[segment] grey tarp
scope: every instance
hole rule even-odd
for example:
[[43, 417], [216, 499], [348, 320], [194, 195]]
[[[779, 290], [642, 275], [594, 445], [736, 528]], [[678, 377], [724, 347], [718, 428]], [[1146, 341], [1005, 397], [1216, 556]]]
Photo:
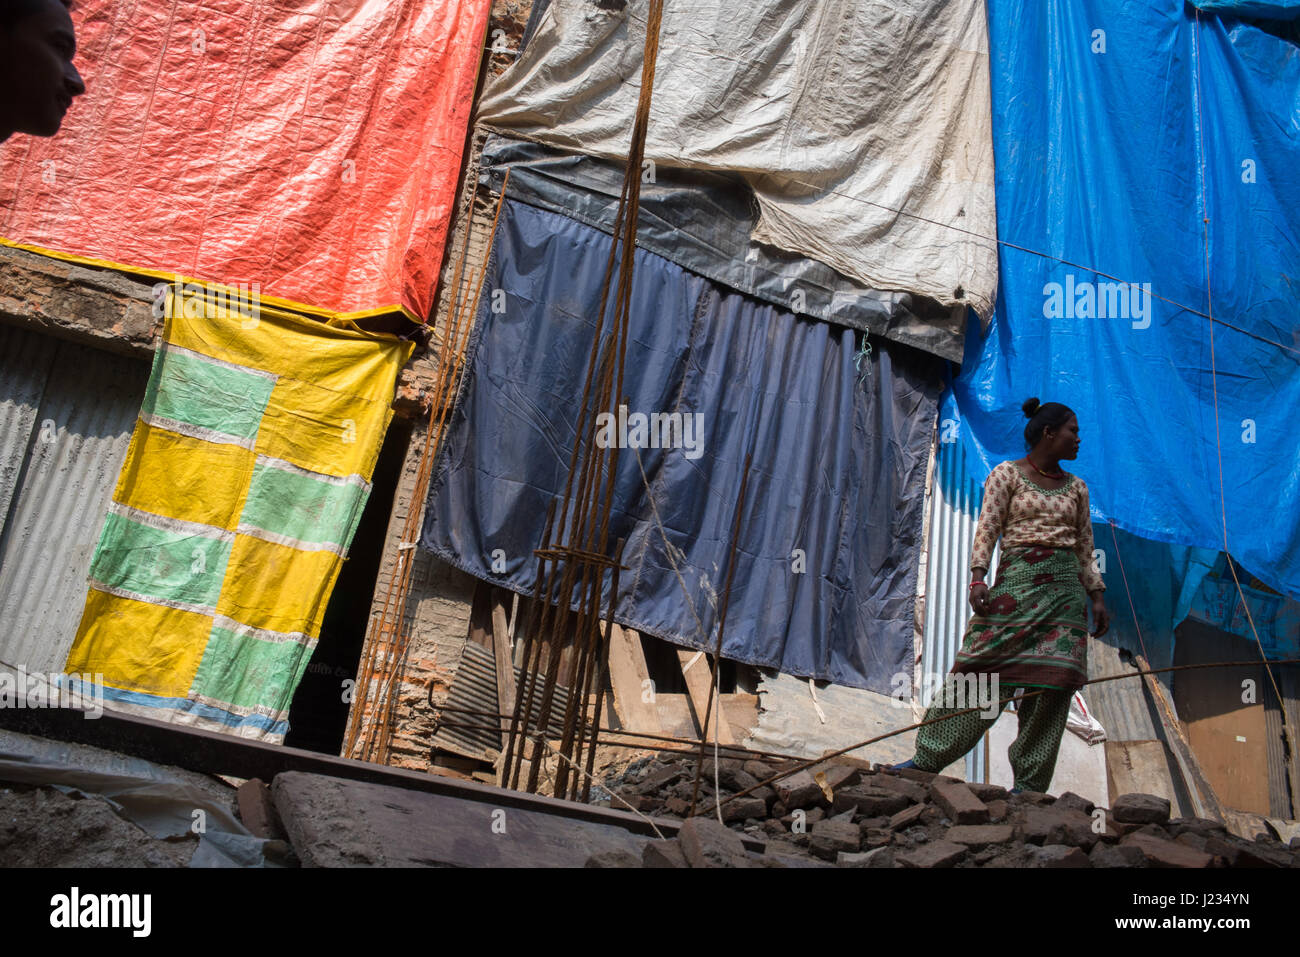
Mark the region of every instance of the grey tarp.
[[[753, 189], [760, 210], [753, 239], [824, 262], [867, 287], [926, 295], [945, 306], [970, 305], [985, 319], [991, 313], [996, 286], [996, 237], [986, 14], [983, 0], [819, 0], [755, 0], [740, 5], [712, 0], [665, 0], [646, 155], [655, 165], [740, 173]], [[553, 0], [541, 16], [518, 61], [484, 90], [478, 120], [500, 132], [608, 158], [626, 157], [639, 89], [648, 0]]]

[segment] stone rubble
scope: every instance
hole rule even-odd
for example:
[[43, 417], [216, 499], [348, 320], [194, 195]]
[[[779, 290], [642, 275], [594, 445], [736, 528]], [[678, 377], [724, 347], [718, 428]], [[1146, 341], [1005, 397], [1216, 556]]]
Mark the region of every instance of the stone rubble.
[[[995, 784], [971, 784], [914, 769], [897, 770], [832, 759], [768, 784], [762, 783], [799, 762], [706, 758], [700, 777], [696, 817], [687, 817], [696, 786], [695, 757], [665, 752], [603, 782], [617, 797], [610, 806], [626, 809], [625, 801], [651, 817], [684, 819], [676, 838], [647, 842], [639, 862], [631, 855], [593, 859], [588, 866], [699, 867], [856, 867], [879, 868], [1069, 867], [1150, 868], [1300, 867], [1300, 841], [1293, 848], [1262, 835], [1249, 842], [1214, 821], [1187, 818], [1171, 820], [1169, 801], [1149, 794], [1121, 794], [1107, 810], [1076, 794], [1011, 793]], [[718, 821], [714, 802], [748, 791], [722, 808], [723, 824]]]

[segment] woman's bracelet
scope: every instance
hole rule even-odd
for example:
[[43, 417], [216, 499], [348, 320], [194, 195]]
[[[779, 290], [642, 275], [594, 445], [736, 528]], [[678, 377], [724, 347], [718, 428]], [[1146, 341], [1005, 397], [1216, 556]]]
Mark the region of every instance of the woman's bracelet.
[[982, 585], [987, 586], [987, 583], [983, 581], [974, 582], [970, 583], [969, 587], [972, 588], [978, 585]]

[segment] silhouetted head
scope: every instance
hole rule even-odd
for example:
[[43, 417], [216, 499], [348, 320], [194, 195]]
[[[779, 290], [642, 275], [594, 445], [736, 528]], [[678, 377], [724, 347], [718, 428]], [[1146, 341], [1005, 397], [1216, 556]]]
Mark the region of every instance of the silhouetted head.
[[0, 141], [16, 132], [39, 136], [54, 136], [74, 98], [85, 92], [84, 82], [72, 62], [76, 51], [76, 40], [70, 12], [70, 0], [0, 0]]

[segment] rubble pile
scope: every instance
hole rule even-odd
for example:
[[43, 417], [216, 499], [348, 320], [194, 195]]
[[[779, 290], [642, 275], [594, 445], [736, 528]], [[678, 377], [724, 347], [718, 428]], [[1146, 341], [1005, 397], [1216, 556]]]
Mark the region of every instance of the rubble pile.
[[[605, 782], [615, 808], [632, 808], [651, 817], [686, 818], [675, 838], [648, 842], [640, 859], [627, 852], [592, 857], [586, 866], [704, 867], [721, 866], [826, 866], [896, 868], [990, 867], [1098, 867], [1143, 868], [1300, 867], [1300, 837], [1289, 846], [1261, 834], [1253, 842], [1232, 834], [1216, 821], [1194, 818], [1170, 819], [1170, 802], [1149, 794], [1122, 794], [1111, 808], [1099, 808], [1077, 794], [1011, 793], [996, 784], [972, 784], [915, 769], [898, 770], [830, 761], [798, 771], [768, 785], [762, 783], [797, 763], [706, 759], [700, 778], [695, 817], [688, 817], [697, 774], [694, 759], [666, 754], [640, 762]], [[718, 822], [717, 802], [738, 794], [743, 795], [721, 806], [722, 824]]]

